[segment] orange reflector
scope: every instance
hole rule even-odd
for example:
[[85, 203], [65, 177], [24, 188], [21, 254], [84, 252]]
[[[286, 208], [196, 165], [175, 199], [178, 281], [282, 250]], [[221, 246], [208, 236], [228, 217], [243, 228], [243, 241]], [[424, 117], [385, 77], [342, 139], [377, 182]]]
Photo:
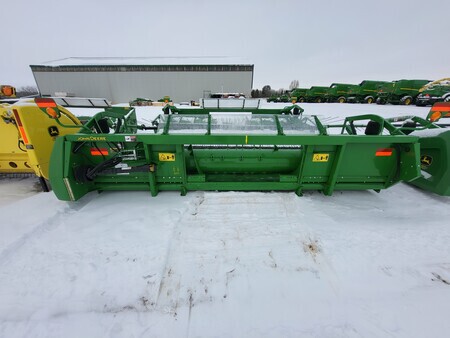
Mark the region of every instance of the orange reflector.
[[22, 123], [22, 122], [19, 115], [17, 110], [15, 109], [13, 109], [13, 112], [17, 125], [22, 138], [25, 144], [27, 144], [29, 143], [24, 129]]
[[57, 112], [54, 108], [50, 107], [47, 107], [46, 110], [47, 114], [51, 117], [55, 119], [58, 117], [58, 113]]
[[55, 107], [57, 106], [55, 101], [51, 98], [35, 98], [35, 102], [38, 106], [38, 107], [42, 108]]
[[391, 148], [382, 148], [377, 150], [375, 155], [378, 157], [384, 157], [391, 156], [393, 151], [393, 149]]
[[103, 156], [108, 155], [108, 151], [107, 148], [91, 148], [91, 150], [90, 151], [92, 156]]
[[13, 87], [5, 85], [1, 87], [1, 92], [2, 92], [4, 96], [13, 96], [15, 94], [14, 89]]
[[442, 113], [440, 111], [436, 111], [432, 113], [430, 117], [430, 121], [433, 122], [438, 120], [442, 117]]

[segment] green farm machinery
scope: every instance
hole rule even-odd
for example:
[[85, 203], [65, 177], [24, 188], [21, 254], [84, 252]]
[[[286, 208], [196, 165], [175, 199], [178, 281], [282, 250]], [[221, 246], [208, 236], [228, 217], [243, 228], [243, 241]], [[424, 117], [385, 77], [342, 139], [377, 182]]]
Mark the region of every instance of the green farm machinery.
[[328, 92], [329, 88], [330, 87], [317, 86], [313, 86], [305, 92], [305, 102], [311, 102], [318, 103], [325, 102], [326, 96]]
[[417, 97], [420, 89], [431, 81], [427, 80], [409, 80], [401, 79], [403, 80], [394, 81], [390, 83], [385, 84], [380, 87], [376, 101], [377, 104], [383, 104], [388, 103], [395, 104], [410, 105], [415, 103]]
[[335, 83], [331, 84], [326, 95], [325, 96], [326, 101], [331, 103], [336, 102], [341, 103], [345, 103], [347, 100], [349, 93], [351, 89], [358, 86], [359, 85], [348, 84], [338, 83]]
[[445, 118], [450, 118], [450, 102], [441, 102], [433, 105], [426, 119], [413, 116], [388, 119], [395, 124], [401, 122], [403, 126], [399, 129], [405, 134], [419, 136], [421, 176], [410, 183], [422, 189], [427, 190], [442, 196], [450, 196], [450, 128], [445, 128], [450, 126], [450, 124], [443, 122]]
[[292, 90], [290, 94], [290, 101], [295, 103], [296, 102], [305, 102], [306, 91], [307, 93], [308, 89], [306, 88], [296, 88]]
[[419, 90], [419, 94], [416, 99], [416, 105], [421, 106], [432, 105], [437, 102], [450, 102], [450, 78], [445, 78], [430, 83], [424, 86]]
[[[303, 109], [295, 104], [279, 109], [262, 109], [256, 106], [232, 108], [180, 108], [166, 105], [162, 113], [149, 125], [139, 125], [134, 108], [128, 107], [110, 107], [97, 114], [75, 134], [57, 137], [50, 161], [50, 182], [57, 197], [62, 200], [75, 201], [91, 191], [126, 190], [147, 190], [155, 197], [160, 191], [179, 191], [182, 195], [194, 190], [233, 191], [293, 191], [298, 195], [311, 190], [321, 191], [328, 196], [337, 190], [363, 190], [372, 189], [376, 191], [387, 188], [401, 181], [414, 183], [422, 180], [421, 169], [421, 138], [409, 132], [420, 130], [443, 129], [428, 120], [421, 119], [388, 120], [376, 115], [364, 115], [345, 118], [342, 124], [324, 125], [317, 116], [303, 114]], [[433, 134], [432, 145], [445, 143], [446, 160], [444, 171], [429, 176], [440, 175], [440, 185], [446, 185], [446, 190], [436, 188], [426, 181], [421, 188], [445, 195], [450, 195], [448, 173], [448, 149], [450, 130]], [[433, 153], [433, 165], [443, 167], [444, 159]]]
[[352, 103], [366, 103], [370, 104], [375, 102], [379, 91], [380, 87], [389, 83], [385, 81], [378, 81], [364, 80], [358, 85], [351, 88], [348, 94], [347, 102]]
[[285, 103], [290, 102], [290, 96], [286, 94], [278, 95], [274, 94], [276, 95], [271, 95], [267, 100], [268, 103], [272, 102], [277, 103], [282, 102], [280, 103]]

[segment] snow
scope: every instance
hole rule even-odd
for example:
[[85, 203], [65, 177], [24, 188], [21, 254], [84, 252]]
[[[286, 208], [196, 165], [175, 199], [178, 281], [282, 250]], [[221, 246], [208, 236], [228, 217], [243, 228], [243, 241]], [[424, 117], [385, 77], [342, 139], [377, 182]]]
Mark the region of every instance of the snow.
[[168, 56], [170, 57], [72, 57], [44, 62], [35, 65], [52, 67], [67, 66], [84, 66], [107, 65], [119, 66], [134, 65], [212, 65], [229, 64], [239, 65], [244, 64], [246, 65], [251, 63], [246, 58], [236, 57], [216, 56], [208, 57], [198, 57], [194, 56], [178, 57]]
[[[0, 337], [327, 337], [425, 337], [442, 336], [449, 330], [450, 294], [450, 228], [445, 220], [450, 217], [449, 198], [440, 197], [404, 184], [399, 184], [378, 194], [372, 191], [338, 192], [330, 197], [312, 191], [299, 198], [294, 193], [190, 192], [184, 198], [175, 192], [163, 192], [153, 199], [148, 192], [117, 192], [91, 193], [78, 202], [61, 202], [51, 193], [37, 193], [31, 184], [28, 191], [23, 181], [0, 181], [0, 197], [9, 194], [10, 198], [0, 200]], [[331, 121], [359, 113], [376, 113], [384, 116], [413, 115], [426, 116], [428, 108], [366, 105], [301, 104], [306, 113], [319, 114]], [[151, 120], [158, 111], [139, 107], [138, 116]]]
[[436, 129], [431, 129], [417, 130], [412, 132], [411, 135], [422, 137], [430, 137], [437, 136], [441, 134], [449, 131], [449, 129], [447, 128], [434, 128]]

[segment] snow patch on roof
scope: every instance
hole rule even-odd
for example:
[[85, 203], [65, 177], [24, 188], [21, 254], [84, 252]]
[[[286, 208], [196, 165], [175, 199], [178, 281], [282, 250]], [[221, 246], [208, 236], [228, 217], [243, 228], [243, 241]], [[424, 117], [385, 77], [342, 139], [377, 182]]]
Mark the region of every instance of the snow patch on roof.
[[64, 66], [88, 66], [109, 65], [113, 66], [116, 65], [120, 66], [137, 65], [220, 65], [224, 64], [229, 65], [246, 65], [253, 64], [244, 58], [236, 57], [227, 57], [220, 56], [216, 57], [72, 57], [44, 62], [36, 65], [53, 67]]

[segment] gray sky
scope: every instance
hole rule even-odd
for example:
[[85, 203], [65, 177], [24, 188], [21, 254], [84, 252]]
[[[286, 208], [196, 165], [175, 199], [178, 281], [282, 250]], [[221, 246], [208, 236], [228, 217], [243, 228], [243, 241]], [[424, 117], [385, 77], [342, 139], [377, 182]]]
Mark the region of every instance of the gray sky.
[[288, 88], [291, 80], [299, 80], [300, 86], [329, 85], [333, 82], [358, 83], [364, 79], [385, 80], [412, 78], [434, 80], [450, 76], [450, 48], [448, 28], [449, 0], [378, 0], [374, 1], [354, 0], [329, 1], [259, 0], [230, 0], [226, 1], [180, 0], [149, 1], [141, 0], [42, 0], [38, 1], [20, 0], [2, 1], [2, 48], [0, 68], [0, 83], [21, 86], [35, 84], [29, 65], [69, 57], [107, 57], [221, 56], [244, 57], [255, 65], [254, 89], [268, 84], [275, 88]]

